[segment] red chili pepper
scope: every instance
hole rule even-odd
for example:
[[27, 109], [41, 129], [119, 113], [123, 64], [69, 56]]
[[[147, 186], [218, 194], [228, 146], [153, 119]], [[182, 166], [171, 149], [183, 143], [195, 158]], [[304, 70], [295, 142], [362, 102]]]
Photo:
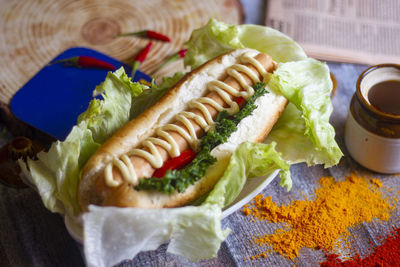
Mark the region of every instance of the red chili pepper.
[[185, 58], [184, 57], [187, 51], [187, 49], [182, 49], [171, 56], [161, 65], [153, 72], [156, 72], [158, 71], [167, 65], [181, 58]]
[[51, 65], [54, 64], [62, 64], [65, 66], [70, 66], [86, 68], [96, 68], [108, 70], [115, 70], [115, 66], [105, 61], [89, 56], [75, 56], [77, 57], [73, 57], [60, 60], [50, 63]]
[[143, 63], [147, 56], [153, 44], [152, 42], [149, 42], [144, 49], [137, 54], [134, 60], [132, 68], [131, 78], [133, 79], [135, 74], [141, 63]]
[[188, 149], [190, 150], [186, 150], [183, 152], [178, 156], [170, 159], [165, 162], [161, 168], [157, 169], [153, 175], [153, 177], [162, 178], [168, 170], [172, 170], [181, 168], [188, 164], [189, 163], [196, 157], [196, 153], [192, 150]]
[[135, 36], [146, 37], [151, 39], [158, 40], [166, 42], [170, 42], [171, 41], [169, 37], [163, 34], [150, 30], [144, 30], [142, 31], [125, 33], [117, 35], [117, 37], [124, 36]]
[[188, 49], [183, 49], [177, 52], [177, 54], [181, 57], [179, 58], [184, 58], [186, 54], [187, 50]]
[[237, 97], [234, 101], [240, 106], [238, 107], [242, 107], [242, 106], [245, 102], [246, 101], [243, 97], [239, 96], [241, 97]]

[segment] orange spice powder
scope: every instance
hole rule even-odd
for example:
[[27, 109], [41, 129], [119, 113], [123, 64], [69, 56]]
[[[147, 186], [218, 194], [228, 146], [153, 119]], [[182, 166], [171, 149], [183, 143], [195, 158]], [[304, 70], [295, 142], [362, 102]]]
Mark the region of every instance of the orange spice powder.
[[[359, 177], [354, 173], [342, 181], [336, 182], [333, 177], [322, 177], [319, 182], [321, 187], [315, 190], [315, 200], [299, 200], [293, 201], [288, 205], [279, 206], [273, 202], [271, 197], [256, 196], [251, 203], [244, 206], [243, 213], [255, 220], [266, 220], [275, 223], [286, 223], [284, 228], [278, 229], [273, 234], [257, 236], [253, 236], [253, 242], [261, 246], [272, 246], [274, 251], [292, 260], [298, 256], [300, 249], [304, 247], [313, 248], [321, 248], [329, 252], [339, 246], [339, 240], [347, 238], [350, 234], [347, 229], [352, 226], [365, 222], [369, 222], [374, 218], [388, 220], [391, 212], [394, 208], [389, 202], [385, 200], [377, 188], [381, 186], [380, 181], [376, 180], [371, 183], [364, 177]], [[271, 253], [271, 249], [266, 249], [252, 258], [265, 257], [265, 253]]]

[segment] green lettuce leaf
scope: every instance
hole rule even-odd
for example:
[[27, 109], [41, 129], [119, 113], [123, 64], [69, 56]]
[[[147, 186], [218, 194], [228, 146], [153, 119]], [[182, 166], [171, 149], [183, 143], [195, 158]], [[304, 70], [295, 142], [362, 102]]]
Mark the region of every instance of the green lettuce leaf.
[[247, 24], [241, 25], [231, 25], [212, 19], [204, 27], [194, 30], [189, 40], [186, 44], [188, 49], [184, 59], [185, 66], [189, 66], [193, 69], [213, 58], [222, 54], [238, 48], [251, 48], [268, 54], [277, 62], [284, 62], [303, 59], [306, 58], [306, 55], [300, 46], [290, 38], [282, 33], [271, 28], [257, 25], [251, 25]]
[[327, 65], [311, 58], [308, 58], [303, 60], [281, 64], [271, 77], [269, 87], [282, 93], [290, 102], [284, 113], [267, 138], [267, 142], [273, 141], [277, 143], [277, 150], [281, 152], [284, 158], [292, 163], [305, 162], [309, 165], [318, 164], [325, 164], [325, 167], [330, 167], [338, 163], [343, 154], [335, 141], [335, 130], [329, 122], [329, 118], [333, 109], [330, 98], [332, 83]]
[[100, 145], [95, 143], [90, 132], [84, 123], [74, 127], [69, 135], [64, 142], [58, 141], [52, 145], [48, 153], [42, 152], [37, 155], [38, 160], [34, 161], [29, 159], [28, 162], [29, 170], [21, 160], [20, 164], [25, 175], [28, 177], [29, 181], [34, 184], [40, 195], [44, 204], [49, 210], [63, 214], [77, 215], [81, 211], [77, 201], [77, 194], [80, 171], [86, 161], [95, 151]]
[[79, 116], [78, 123], [85, 121], [88, 127], [93, 133], [93, 139], [100, 144], [104, 143], [112, 133], [113, 133], [129, 120], [132, 101], [132, 98], [140, 95], [143, 91], [144, 85], [137, 83], [133, 83], [129, 77], [126, 74], [122, 67], [114, 72], [109, 72], [104, 82], [95, 88], [94, 96], [101, 94], [103, 100], [95, 99], [91, 101], [87, 110]]
[[132, 258], [141, 251], [154, 250], [169, 240], [168, 252], [183, 256], [192, 261], [216, 257], [220, 246], [231, 230], [221, 230], [221, 207], [214, 205], [206, 205], [198, 207], [190, 206], [181, 208], [159, 209], [122, 208], [89, 206], [90, 212], [83, 214], [85, 242], [84, 251], [88, 266], [112, 266], [125, 259]]
[[247, 142], [240, 144], [231, 157], [231, 158], [225, 172], [207, 198], [203, 204], [213, 204], [225, 207], [232, 203], [239, 194], [248, 178], [259, 176], [265, 176], [270, 174], [277, 169], [281, 169], [280, 173], [281, 177], [281, 185], [290, 190], [292, 183], [289, 170], [289, 165], [281, 158], [281, 154], [275, 150], [276, 143], [267, 144], [253, 143]]

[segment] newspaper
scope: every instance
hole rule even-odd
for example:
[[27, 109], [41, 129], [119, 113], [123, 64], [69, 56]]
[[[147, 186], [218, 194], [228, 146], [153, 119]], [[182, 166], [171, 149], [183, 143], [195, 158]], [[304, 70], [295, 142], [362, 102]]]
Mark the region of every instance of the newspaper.
[[371, 65], [383, 63], [400, 63], [400, 0], [269, 0], [267, 5], [266, 20], [266, 25], [274, 28], [290, 36], [301, 45], [309, 56], [323, 60], [367, 64]]

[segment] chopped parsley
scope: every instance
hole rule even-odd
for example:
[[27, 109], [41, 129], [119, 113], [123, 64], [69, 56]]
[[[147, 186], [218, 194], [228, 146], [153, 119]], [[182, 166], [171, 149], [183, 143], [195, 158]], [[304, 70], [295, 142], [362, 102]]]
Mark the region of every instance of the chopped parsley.
[[179, 170], [171, 170], [167, 171], [164, 177], [160, 178], [154, 177], [141, 179], [135, 188], [139, 190], [155, 190], [170, 194], [177, 190], [181, 192], [185, 191], [187, 187], [193, 184], [204, 176], [208, 167], [215, 163], [216, 159], [210, 153], [213, 148], [227, 141], [231, 134], [237, 130], [237, 126], [241, 120], [250, 115], [257, 107], [255, 104], [255, 100], [259, 97], [267, 93], [264, 83], [256, 83], [253, 87], [255, 91], [253, 95], [245, 104], [239, 112], [231, 116], [224, 110], [219, 113], [215, 121], [215, 129], [211, 130], [201, 139], [200, 146], [200, 150], [193, 161], [183, 168]]

